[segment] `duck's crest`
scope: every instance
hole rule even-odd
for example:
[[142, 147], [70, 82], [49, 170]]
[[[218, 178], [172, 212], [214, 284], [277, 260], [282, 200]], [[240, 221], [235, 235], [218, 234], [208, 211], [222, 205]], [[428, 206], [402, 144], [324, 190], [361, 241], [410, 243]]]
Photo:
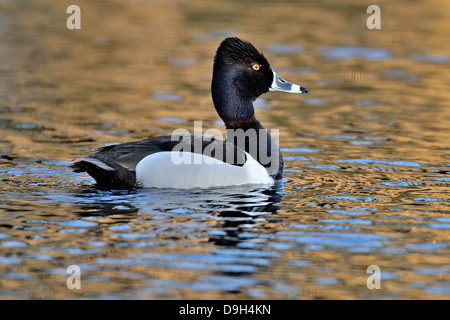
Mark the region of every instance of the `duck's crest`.
[[234, 64], [232, 65], [244, 63], [245, 64], [255, 62], [261, 63], [269, 65], [266, 59], [263, 54], [259, 51], [250, 43], [246, 41], [236, 37], [230, 37], [223, 40], [217, 51], [214, 61], [215, 63]]

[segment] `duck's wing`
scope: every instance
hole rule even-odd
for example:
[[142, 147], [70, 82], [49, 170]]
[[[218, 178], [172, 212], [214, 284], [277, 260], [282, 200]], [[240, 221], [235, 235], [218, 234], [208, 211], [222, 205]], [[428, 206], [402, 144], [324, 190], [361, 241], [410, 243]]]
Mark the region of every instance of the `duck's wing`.
[[142, 159], [149, 155], [160, 152], [171, 151], [200, 153], [217, 159], [232, 165], [243, 166], [246, 161], [246, 153], [231, 143], [203, 136], [192, 136], [179, 136], [178, 140], [171, 136], [162, 136], [139, 141], [120, 144], [103, 147], [96, 150], [97, 152], [88, 157], [80, 158], [71, 165], [75, 172], [86, 172], [92, 176], [99, 184], [131, 187], [136, 186], [136, 166]]

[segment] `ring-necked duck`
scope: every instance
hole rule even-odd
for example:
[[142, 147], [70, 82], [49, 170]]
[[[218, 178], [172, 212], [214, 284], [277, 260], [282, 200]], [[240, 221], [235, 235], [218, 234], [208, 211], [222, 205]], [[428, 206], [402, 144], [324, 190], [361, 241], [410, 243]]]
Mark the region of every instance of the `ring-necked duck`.
[[217, 51], [214, 61], [212, 85], [211, 89], [214, 106], [227, 127], [227, 137], [225, 141], [202, 135], [161, 136], [144, 140], [103, 147], [91, 156], [80, 158], [72, 166], [75, 172], [88, 172], [99, 184], [124, 187], [187, 188], [202, 188], [251, 184], [272, 184], [283, 175], [283, 159], [278, 146], [268, 132], [255, 117], [253, 102], [258, 96], [269, 91], [281, 91], [293, 93], [308, 93], [307, 88], [288, 82], [277, 75], [271, 68], [264, 55], [248, 42], [235, 37], [224, 39]]

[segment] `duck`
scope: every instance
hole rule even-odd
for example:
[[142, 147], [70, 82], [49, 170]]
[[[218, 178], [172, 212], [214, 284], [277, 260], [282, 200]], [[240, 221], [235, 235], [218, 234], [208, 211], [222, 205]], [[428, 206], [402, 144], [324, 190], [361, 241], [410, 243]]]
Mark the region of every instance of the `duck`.
[[214, 106], [226, 129], [226, 140], [220, 139], [204, 134], [193, 134], [185, 133], [153, 137], [147, 139], [100, 147], [91, 155], [75, 159], [71, 166], [74, 172], [86, 172], [96, 180], [97, 184], [102, 186], [132, 188], [167, 188], [182, 189], [227, 187], [245, 185], [273, 185], [283, 177], [284, 161], [277, 142], [256, 118], [253, 103], [259, 96], [270, 91], [279, 91], [291, 93], [309, 93], [305, 87], [286, 81], [273, 70], [264, 55], [249, 42], [236, 37], [228, 37], [221, 42], [214, 57], [211, 93]]

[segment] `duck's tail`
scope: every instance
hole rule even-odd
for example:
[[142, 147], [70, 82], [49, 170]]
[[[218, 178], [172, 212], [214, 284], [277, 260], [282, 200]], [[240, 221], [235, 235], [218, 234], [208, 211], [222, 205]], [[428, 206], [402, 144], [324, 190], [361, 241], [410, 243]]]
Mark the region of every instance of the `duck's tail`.
[[98, 159], [90, 157], [86, 157], [82, 158], [78, 158], [71, 166], [74, 172], [86, 172], [94, 178], [98, 184], [103, 185], [110, 185], [128, 187], [136, 187], [136, 175], [134, 171], [131, 171], [117, 164], [114, 164], [114, 167], [110, 165], [105, 163]]

